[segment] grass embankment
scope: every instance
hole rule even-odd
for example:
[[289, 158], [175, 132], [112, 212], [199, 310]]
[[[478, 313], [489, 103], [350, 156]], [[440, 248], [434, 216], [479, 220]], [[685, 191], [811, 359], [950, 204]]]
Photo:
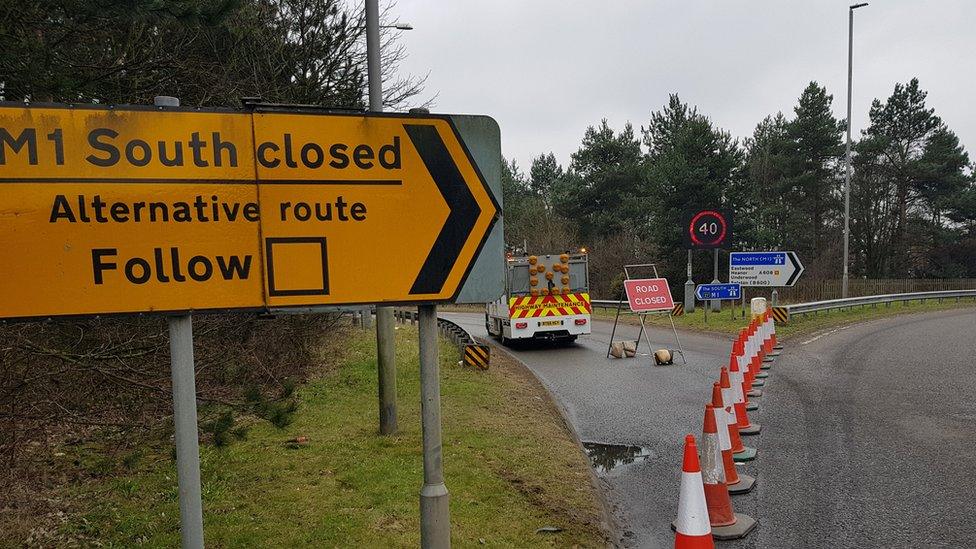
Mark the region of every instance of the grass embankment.
[[[937, 301], [911, 302], [907, 304], [900, 302], [894, 303], [889, 306], [881, 305], [820, 312], [816, 314], [795, 315], [790, 322], [777, 324], [776, 331], [779, 338], [809, 334], [827, 328], [868, 320], [902, 314], [935, 311], [976, 306], [972, 299], [957, 303], [953, 300]], [[674, 317], [675, 327], [693, 330], [737, 334], [749, 321], [743, 318], [741, 308], [736, 305], [734, 318], [728, 305], [719, 313], [709, 312], [706, 319], [703, 309], [699, 307], [692, 313]], [[648, 315], [645, 321], [649, 324], [660, 326], [669, 326], [667, 315]], [[594, 308], [594, 317], [610, 320], [614, 320], [615, 310]], [[637, 324], [638, 318], [631, 313], [625, 314], [622, 310], [620, 318], [622, 322]]]
[[[412, 327], [398, 327], [397, 348], [400, 435], [389, 437], [377, 436], [377, 389], [374, 341], [371, 333], [352, 330], [338, 367], [298, 389], [299, 406], [292, 424], [280, 430], [263, 421], [252, 426], [245, 439], [221, 448], [201, 445], [205, 534], [208, 546], [416, 547], [419, 543], [419, 490], [422, 483], [422, 470], [417, 332]], [[452, 539], [457, 546], [603, 546], [600, 512], [586, 461], [541, 387], [516, 365], [498, 356], [487, 373], [459, 367], [457, 349], [445, 343], [441, 348], [444, 468], [451, 501]], [[121, 462], [105, 464], [108, 448], [56, 448], [51, 451], [66, 463], [97, 464], [107, 471], [67, 490], [75, 508], [61, 528], [61, 539], [119, 547], [138, 545], [173, 547], [179, 544], [176, 470], [169, 445], [161, 443]], [[297, 436], [308, 436], [307, 446], [287, 443]], [[535, 533], [546, 525], [564, 529], [557, 533]]]

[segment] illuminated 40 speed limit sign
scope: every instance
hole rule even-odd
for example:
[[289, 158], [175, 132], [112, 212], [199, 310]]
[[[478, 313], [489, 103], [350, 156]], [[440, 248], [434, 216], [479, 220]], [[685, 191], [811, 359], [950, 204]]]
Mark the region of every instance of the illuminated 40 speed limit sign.
[[689, 249], [703, 249], [728, 248], [732, 238], [732, 223], [730, 211], [718, 209], [704, 209], [687, 212], [684, 217], [683, 228], [683, 235], [685, 247]]

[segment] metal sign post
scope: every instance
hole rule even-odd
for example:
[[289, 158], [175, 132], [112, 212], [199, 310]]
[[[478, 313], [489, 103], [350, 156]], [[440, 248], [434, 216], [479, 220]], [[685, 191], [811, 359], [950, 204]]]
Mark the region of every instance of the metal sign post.
[[[174, 432], [178, 486], [178, 502], [180, 513], [181, 546], [185, 549], [202, 549], [204, 544], [198, 432], [195, 379], [195, 366], [193, 346], [192, 315], [180, 314], [168, 318], [170, 346], [174, 418]], [[158, 96], [153, 99], [156, 107], [178, 107], [180, 103], [178, 97]]]
[[[376, 311], [376, 332], [379, 394], [379, 434], [388, 435], [394, 434], [398, 431], [397, 414], [394, 323], [392, 307], [377, 306]], [[369, 107], [371, 112], [382, 112], [383, 110], [378, 0], [365, 0], [365, 9], [367, 49], [367, 62]]]
[[440, 411], [439, 362], [436, 305], [420, 305], [418, 309], [418, 319], [421, 389], [424, 481], [420, 494], [421, 524], [421, 547], [426, 548], [450, 548], [450, 540], [449, 495], [443, 477]]
[[174, 421], [181, 543], [182, 549], [202, 549], [204, 545], [198, 436], [192, 326], [192, 315], [186, 314], [170, 317], [169, 324], [172, 382], [173, 386]]
[[[715, 248], [713, 251], [713, 277], [712, 284], [716, 284], [720, 283], [719, 276], [719, 249]], [[715, 299], [709, 301], [708, 305], [712, 310], [714, 312], [720, 312], [721, 308], [721, 300]]]
[[687, 253], [687, 279], [684, 285], [684, 305], [686, 313], [693, 313], [695, 309], [695, 296], [694, 298], [695, 284], [692, 278], [692, 271], [693, 267], [692, 262], [692, 251], [690, 248]]

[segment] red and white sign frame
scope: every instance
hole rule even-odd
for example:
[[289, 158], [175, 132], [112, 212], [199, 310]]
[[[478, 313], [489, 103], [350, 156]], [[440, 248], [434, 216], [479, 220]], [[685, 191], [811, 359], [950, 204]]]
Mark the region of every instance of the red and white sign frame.
[[640, 313], [669, 310], [674, 309], [674, 303], [667, 280], [663, 278], [653, 278], [649, 279], [632, 279], [624, 280], [624, 286], [630, 307], [633, 312]]

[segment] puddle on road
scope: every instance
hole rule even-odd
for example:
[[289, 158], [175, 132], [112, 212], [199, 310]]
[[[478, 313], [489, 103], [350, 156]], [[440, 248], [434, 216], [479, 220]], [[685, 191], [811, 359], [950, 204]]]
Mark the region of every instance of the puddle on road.
[[611, 444], [604, 444], [592, 442], [583, 442], [584, 448], [593, 466], [599, 473], [604, 474], [617, 467], [628, 465], [654, 456], [648, 447]]

